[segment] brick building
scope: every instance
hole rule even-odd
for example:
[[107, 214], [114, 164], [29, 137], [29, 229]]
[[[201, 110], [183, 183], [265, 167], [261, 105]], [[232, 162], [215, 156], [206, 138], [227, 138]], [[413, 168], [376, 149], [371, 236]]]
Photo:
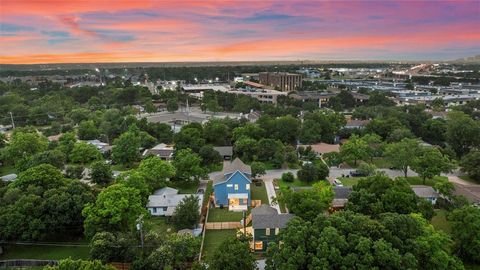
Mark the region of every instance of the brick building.
[[284, 91], [294, 91], [302, 86], [302, 75], [300, 74], [281, 72], [260, 72], [259, 75], [259, 80], [261, 84], [273, 87], [279, 90]]

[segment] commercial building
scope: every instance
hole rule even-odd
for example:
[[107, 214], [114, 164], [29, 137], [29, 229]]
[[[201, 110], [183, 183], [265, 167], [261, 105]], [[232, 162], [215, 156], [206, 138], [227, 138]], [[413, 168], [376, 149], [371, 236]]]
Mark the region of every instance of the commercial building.
[[261, 84], [269, 86], [282, 91], [292, 91], [296, 90], [302, 86], [302, 75], [300, 74], [281, 72], [260, 72], [259, 75], [259, 80]]

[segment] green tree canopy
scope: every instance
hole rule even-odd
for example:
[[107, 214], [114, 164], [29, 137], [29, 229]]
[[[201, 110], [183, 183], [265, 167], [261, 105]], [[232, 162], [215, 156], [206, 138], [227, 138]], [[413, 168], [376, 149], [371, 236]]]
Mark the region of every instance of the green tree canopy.
[[470, 152], [463, 157], [460, 164], [462, 168], [462, 171], [467, 172], [468, 176], [475, 180], [480, 181], [480, 150], [471, 150]]
[[419, 154], [420, 150], [419, 142], [417, 140], [405, 138], [400, 141], [400, 142], [389, 144], [386, 147], [385, 155], [394, 167], [399, 169], [403, 171], [406, 178], [407, 176], [409, 166], [413, 165], [418, 154]]
[[191, 195], [186, 197], [179, 203], [175, 209], [172, 217], [172, 221], [175, 226], [178, 230], [183, 229], [193, 229], [200, 219], [200, 214], [199, 210], [201, 202], [199, 200], [197, 196]]
[[43, 136], [36, 132], [30, 132], [14, 131], [11, 137], [9, 142], [3, 150], [3, 155], [4, 160], [14, 164], [18, 162], [24, 158], [27, 158], [37, 153], [47, 150], [48, 144], [47, 139]]
[[415, 157], [411, 168], [421, 176], [423, 180], [424, 185], [427, 178], [431, 179], [435, 176], [445, 173], [450, 172], [454, 167], [449, 158], [443, 155], [437, 148], [431, 147], [421, 147], [420, 154]]
[[480, 263], [480, 209], [473, 206], [465, 206], [461, 208], [454, 210], [449, 217], [449, 219], [452, 223], [452, 236], [455, 241], [455, 249], [461, 258], [473, 263]]
[[176, 173], [175, 178], [179, 180], [186, 181], [190, 181], [194, 180], [196, 181], [206, 176], [206, 172], [202, 166], [202, 160], [200, 156], [189, 149], [183, 149], [176, 152], [172, 164], [176, 168]]
[[86, 164], [90, 163], [94, 161], [100, 160], [103, 158], [101, 153], [97, 147], [91, 144], [86, 142], [81, 141], [75, 143], [72, 151], [69, 158], [71, 162], [75, 163]]
[[248, 239], [239, 239], [235, 237], [230, 237], [222, 242], [213, 255], [209, 261], [209, 269], [218, 270], [234, 270], [238, 269], [251, 270], [257, 269], [255, 257], [253, 255], [250, 250], [250, 245]]
[[102, 185], [107, 185], [112, 182], [113, 178], [113, 174], [110, 165], [108, 164], [104, 161], [98, 161], [91, 164], [91, 179], [94, 183]]

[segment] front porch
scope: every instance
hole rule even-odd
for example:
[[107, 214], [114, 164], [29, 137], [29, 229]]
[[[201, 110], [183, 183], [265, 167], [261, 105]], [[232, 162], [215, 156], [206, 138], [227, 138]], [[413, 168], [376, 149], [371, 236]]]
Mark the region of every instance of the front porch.
[[237, 212], [246, 211], [248, 210], [248, 194], [246, 193], [230, 193], [232, 194], [228, 194], [229, 210], [229, 211], [233, 211]]

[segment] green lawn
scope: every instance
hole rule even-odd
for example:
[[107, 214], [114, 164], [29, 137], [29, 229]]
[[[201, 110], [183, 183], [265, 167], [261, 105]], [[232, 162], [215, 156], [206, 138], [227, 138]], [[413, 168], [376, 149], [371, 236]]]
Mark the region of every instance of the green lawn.
[[320, 181], [305, 182], [301, 181], [296, 178], [295, 179], [293, 182], [285, 182], [281, 179], [277, 179], [276, 181], [278, 185], [280, 188], [295, 187], [302, 187], [311, 186], [315, 183], [319, 182]]
[[352, 186], [357, 184], [360, 179], [362, 179], [362, 177], [344, 177], [342, 178], [338, 178], [342, 183], [345, 186]]
[[209, 197], [210, 197], [213, 191], [213, 183], [212, 181], [208, 181], [207, 187], [204, 194], [203, 204], [201, 205], [205, 206], [207, 205]]
[[[280, 209], [281, 213], [286, 213], [286, 208], [285, 203], [281, 202], [278, 202]], [[275, 191], [277, 195], [277, 197], [278, 197], [280, 193], [281, 192], [277, 190]]]
[[251, 199], [254, 200], [261, 200], [263, 204], [269, 204], [269, 202], [267, 192], [265, 186], [263, 182], [260, 182], [261, 186], [257, 186], [257, 183], [252, 183], [251, 186]]
[[205, 260], [208, 260], [219, 246], [222, 242], [230, 237], [234, 237], [236, 233], [236, 230], [207, 230], [205, 234], [204, 244], [203, 249], [203, 255]]
[[435, 228], [436, 229], [441, 230], [447, 233], [451, 233], [451, 225], [449, 221], [447, 219], [448, 211], [441, 209], [439, 210], [435, 210], [435, 214], [437, 214], [432, 218], [431, 223]]
[[48, 259], [55, 260], [64, 259], [70, 257], [73, 259], [89, 259], [89, 247], [87, 246], [45, 246], [18, 245], [7, 245], [4, 250], [4, 254], [0, 256], [0, 260], [13, 259]]
[[168, 186], [179, 190], [179, 194], [195, 194], [197, 191], [199, 184], [199, 183], [195, 181], [175, 182], [172, 181], [167, 183]]
[[210, 208], [209, 211], [208, 222], [231, 222], [238, 221], [242, 220], [243, 216], [243, 212], [238, 212], [228, 211], [228, 208], [221, 209], [219, 208]]
[[376, 157], [374, 158], [373, 159], [373, 164], [378, 168], [390, 168], [391, 166], [391, 164], [386, 158], [382, 157]]
[[407, 181], [408, 181], [410, 185], [421, 185], [434, 186], [436, 182], [441, 181], [448, 181], [448, 178], [444, 176], [436, 176], [432, 179], [426, 179], [426, 180], [424, 185], [423, 180], [421, 177], [416, 177], [410, 176], [412, 177], [407, 177]]
[[164, 234], [170, 231], [175, 231], [173, 225], [169, 224], [166, 217], [157, 217], [153, 216], [148, 218], [144, 221], [144, 227], [146, 232], [150, 229], [154, 230], [156, 232]]

